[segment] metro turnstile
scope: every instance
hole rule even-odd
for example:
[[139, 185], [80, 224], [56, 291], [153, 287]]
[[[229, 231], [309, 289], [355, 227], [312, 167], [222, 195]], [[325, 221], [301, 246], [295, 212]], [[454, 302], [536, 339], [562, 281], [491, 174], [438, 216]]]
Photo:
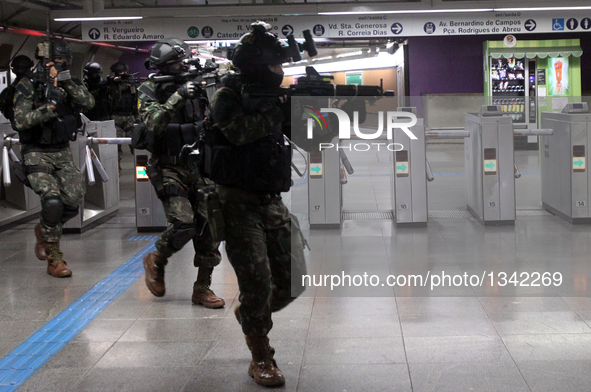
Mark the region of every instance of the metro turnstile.
[[[392, 139], [397, 151], [393, 152], [391, 184], [392, 196], [392, 205], [395, 216], [396, 227], [419, 227], [427, 225], [427, 174], [426, 150], [424, 118], [417, 118], [417, 123], [408, 129], [418, 138], [413, 140], [404, 132], [396, 129], [392, 134]], [[398, 108], [399, 111], [407, 111], [416, 115], [416, 108]], [[401, 123], [408, 123], [408, 118], [404, 117]]]
[[478, 114], [468, 112], [465, 116], [465, 129], [471, 136], [464, 141], [465, 157], [465, 171], [467, 178], [466, 198], [468, 210], [479, 220], [486, 225], [514, 225], [516, 213], [515, 198], [514, 134], [512, 119], [508, 116], [503, 116], [500, 106], [485, 105]]
[[[40, 202], [39, 198], [30, 188], [25, 186], [16, 176], [14, 170], [6, 170], [5, 165], [10, 165], [9, 152], [11, 148], [20, 160], [20, 145], [5, 145], [7, 141], [6, 138], [18, 137], [17, 132], [13, 130], [10, 123], [0, 123], [0, 137], [3, 142], [2, 149], [7, 151], [1, 153], [5, 156], [1, 171], [3, 180], [0, 183], [0, 231], [5, 230], [17, 224], [22, 223], [35, 218], [40, 211]], [[6, 175], [9, 181], [3, 181]]]
[[586, 158], [591, 141], [591, 116], [589, 112], [587, 103], [569, 103], [561, 113], [543, 112], [541, 116], [541, 127], [554, 129], [554, 135], [541, 137], [541, 168], [542, 202], [544, 208], [573, 224], [591, 223], [591, 210], [589, 205], [591, 192], [591, 173], [586, 165]]
[[135, 150], [135, 176], [136, 222], [136, 227], [138, 232], [146, 232], [163, 231], [167, 225], [167, 221], [161, 201], [159, 200], [146, 172], [146, 168], [151, 154], [145, 150]]
[[[335, 147], [317, 152], [313, 152], [309, 154], [308, 206], [310, 229], [340, 229], [341, 225], [342, 197], [342, 185], [340, 179], [340, 154]], [[338, 137], [335, 137], [331, 142], [334, 146], [338, 145]]]
[[[80, 208], [80, 213], [64, 225], [63, 232], [68, 233], [81, 233], [109, 219], [117, 214], [120, 202], [118, 168], [118, 157], [117, 146], [113, 144], [94, 144], [91, 149], [100, 161], [108, 177], [108, 181], [104, 182], [97, 178], [93, 185], [86, 183], [86, 192], [84, 201]], [[79, 135], [76, 141], [70, 143], [74, 159], [86, 179], [87, 175], [87, 152], [88, 136], [100, 138], [116, 138], [116, 131], [113, 119], [108, 121], [86, 123], [86, 135]]]

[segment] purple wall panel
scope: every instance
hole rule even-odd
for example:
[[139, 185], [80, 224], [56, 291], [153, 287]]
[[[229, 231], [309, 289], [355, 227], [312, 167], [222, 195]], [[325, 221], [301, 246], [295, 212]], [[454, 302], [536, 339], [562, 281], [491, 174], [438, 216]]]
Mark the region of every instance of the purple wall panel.
[[[149, 57], [149, 53], [138, 53], [125, 51], [120, 55], [119, 61], [126, 63], [129, 67], [131, 73], [139, 72], [137, 77], [146, 77], [154, 71], [148, 71], [144, 65], [144, 61]], [[154, 44], [153, 42], [138, 42], [135, 46], [141, 49], [146, 49], [150, 50]]]
[[[408, 42], [408, 71], [411, 96], [419, 96], [423, 94], [452, 94], [483, 93], [484, 87], [483, 72], [483, 42], [489, 40], [502, 40], [504, 36], [494, 35], [495, 36], [459, 36], [447, 37], [443, 36], [427, 37], [409, 37]], [[545, 34], [517, 35], [517, 40], [536, 40], [570, 38], [580, 38], [583, 51], [581, 59], [582, 91], [591, 94], [591, 33], [578, 33], [574, 34]]]
[[483, 73], [483, 38], [478, 36], [437, 37], [412, 37], [408, 39], [409, 49], [409, 79], [411, 96], [418, 96], [422, 94], [469, 93], [482, 93], [484, 88]]

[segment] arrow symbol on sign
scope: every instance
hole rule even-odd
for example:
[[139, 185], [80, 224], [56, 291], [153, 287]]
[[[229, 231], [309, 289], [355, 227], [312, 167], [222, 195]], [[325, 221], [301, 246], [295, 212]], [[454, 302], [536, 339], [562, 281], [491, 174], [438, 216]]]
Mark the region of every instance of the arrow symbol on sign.
[[397, 166], [398, 171], [399, 170], [406, 171], [407, 167], [405, 164], [400, 165], [402, 166]]
[[533, 20], [528, 20], [525, 25], [525, 28], [529, 31], [531, 31], [535, 29], [537, 25], [535, 21]]
[[580, 167], [581, 166], [583, 165], [583, 162], [580, 158], [578, 161], [574, 161], [574, 164]]
[[484, 166], [488, 169], [492, 170], [495, 166], [495, 164], [491, 162], [488, 163]]
[[401, 24], [399, 23], [394, 23], [391, 29], [394, 34], [400, 34], [402, 32], [403, 28]]
[[147, 175], [146, 169], [140, 169], [139, 171], [138, 169], [138, 174], [143, 175]]
[[321, 169], [319, 168], [321, 167], [317, 166], [313, 168], [311, 168], [311, 171], [315, 171], [317, 175], [319, 173]]
[[292, 26], [290, 25], [284, 25], [282, 31], [285, 36], [292, 34], [294, 30]]

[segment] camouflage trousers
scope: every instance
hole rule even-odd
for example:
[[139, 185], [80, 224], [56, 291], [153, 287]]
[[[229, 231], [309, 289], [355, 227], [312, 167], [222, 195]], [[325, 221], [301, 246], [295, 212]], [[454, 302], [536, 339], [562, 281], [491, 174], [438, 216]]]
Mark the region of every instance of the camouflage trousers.
[[[134, 126], [135, 118], [133, 115], [119, 115], [115, 114], [111, 116], [115, 123], [117, 137], [130, 137]], [[122, 158], [122, 145], [118, 145], [118, 150], [119, 162]], [[131, 146], [129, 146], [130, 151], [133, 155], [133, 150]]]
[[[53, 197], [59, 197], [65, 206], [72, 208], [78, 208], [83, 201], [85, 192], [85, 184], [83, 176], [73, 160], [72, 152], [69, 146], [58, 152], [32, 152], [24, 154], [23, 160], [29, 171], [29, 166], [36, 166], [51, 169], [52, 175], [45, 172], [36, 172], [28, 174], [27, 178], [33, 191], [40, 196], [42, 204], [45, 199]], [[45, 242], [56, 242], [60, 240], [62, 233], [62, 228], [65, 221], [58, 222], [56, 226], [51, 227], [46, 224], [43, 219], [40, 219], [41, 227], [41, 234]]]
[[282, 309], [292, 302], [301, 291], [292, 296], [292, 263], [305, 266], [302, 240], [299, 231], [292, 236], [292, 221], [289, 211], [280, 198], [264, 198], [259, 195], [243, 191], [239, 189], [218, 185], [217, 189], [220, 197], [225, 222], [226, 252], [237, 276], [240, 292], [240, 307], [241, 323], [244, 334], [248, 336], [266, 336], [273, 327], [271, 313]]
[[220, 243], [213, 240], [209, 227], [206, 223], [206, 209], [203, 202], [199, 202], [199, 190], [213, 185], [196, 174], [191, 173], [182, 166], [174, 165], [165, 166], [157, 166], [159, 176], [165, 189], [171, 189], [182, 190], [183, 195], [169, 193], [160, 198], [163, 205], [166, 217], [169, 225], [156, 242], [156, 249], [167, 258], [178, 251], [183, 244], [178, 248], [173, 247], [171, 243], [175, 234], [175, 224], [183, 223], [193, 225], [197, 233], [191, 238], [187, 238], [185, 243], [192, 239], [195, 252], [194, 263], [195, 267], [213, 267], [219, 264], [222, 256], [218, 250]]

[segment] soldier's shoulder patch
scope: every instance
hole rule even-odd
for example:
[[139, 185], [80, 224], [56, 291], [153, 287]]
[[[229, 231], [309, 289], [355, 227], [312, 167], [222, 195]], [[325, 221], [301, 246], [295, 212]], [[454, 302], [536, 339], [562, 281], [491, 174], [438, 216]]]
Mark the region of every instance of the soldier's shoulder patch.
[[143, 83], [138, 89], [138, 101], [145, 101], [146, 99], [157, 100], [157, 95], [155, 91], [150, 84], [146, 83]]

